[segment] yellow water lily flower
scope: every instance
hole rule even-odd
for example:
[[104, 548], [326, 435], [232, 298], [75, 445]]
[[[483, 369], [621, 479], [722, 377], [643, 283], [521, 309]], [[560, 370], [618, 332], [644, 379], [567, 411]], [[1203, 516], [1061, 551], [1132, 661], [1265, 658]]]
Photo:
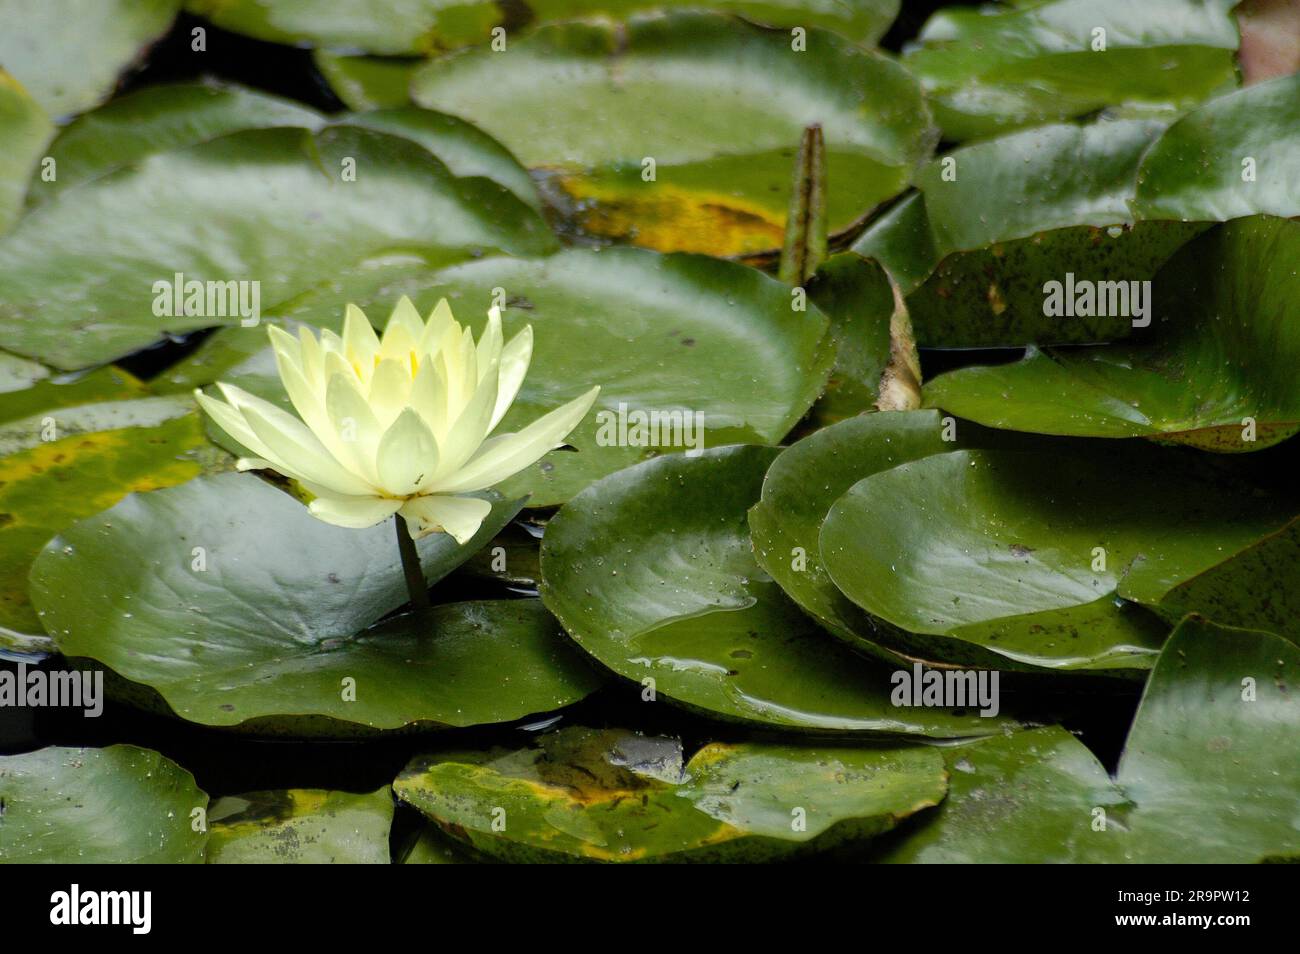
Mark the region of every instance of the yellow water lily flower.
[[516, 397], [531, 361], [533, 334], [529, 325], [504, 344], [499, 309], [490, 309], [486, 328], [476, 343], [470, 328], [459, 325], [444, 298], [424, 322], [408, 297], [400, 299], [380, 339], [359, 307], [347, 305], [342, 336], [324, 329], [318, 338], [304, 326], [296, 338], [274, 325], [268, 329], [280, 376], [299, 418], [235, 386], [218, 383], [224, 402], [195, 391], [199, 403], [232, 438], [258, 456], [238, 461], [239, 469], [272, 469], [299, 482], [316, 498], [308, 505], [312, 514], [327, 523], [350, 528], [370, 527], [397, 513], [405, 519], [412, 538], [443, 530], [462, 544], [472, 538], [491, 509], [487, 500], [462, 495], [486, 489], [525, 468], [562, 443], [591, 407], [600, 388], [595, 387], [515, 433], [489, 437]]

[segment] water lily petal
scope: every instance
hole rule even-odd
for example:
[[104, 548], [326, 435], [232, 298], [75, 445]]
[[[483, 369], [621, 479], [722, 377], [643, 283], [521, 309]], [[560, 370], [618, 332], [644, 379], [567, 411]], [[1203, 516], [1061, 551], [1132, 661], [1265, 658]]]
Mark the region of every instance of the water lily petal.
[[[323, 390], [313, 387], [302, 368], [292, 356], [277, 346], [274, 351], [280, 377], [291, 402], [304, 422], [335, 458], [344, 461], [347, 456], [338, 445], [337, 436], [325, 408]], [[282, 335], [296, 347], [297, 341], [287, 335]]]
[[430, 489], [440, 493], [453, 493], [487, 488], [513, 475], [562, 443], [564, 439], [587, 414], [600, 390], [595, 386], [583, 395], [550, 412], [515, 434], [498, 436], [484, 443], [478, 452], [458, 471], [439, 481]]
[[480, 378], [478, 372], [477, 349], [471, 328], [467, 326], [463, 329], [460, 344], [460, 363], [461, 367], [459, 403], [461, 410], [468, 404], [477, 390]]
[[461, 326], [453, 320], [447, 327], [440, 341], [434, 362], [443, 380], [448, 397], [448, 420], [453, 422], [462, 405], [458, 400], [463, 388], [462, 382], [464, 370], [461, 348], [463, 333]]
[[196, 389], [193, 394], [199, 404], [228, 435], [240, 444], [261, 457], [265, 457], [269, 452], [264, 445], [256, 436], [238, 411], [232, 405], [206, 395], [200, 390]]
[[448, 428], [447, 399], [446, 388], [439, 369], [439, 363], [435, 361], [423, 361], [412, 384], [410, 399], [410, 404], [421, 416], [433, 434], [440, 442], [445, 438]]
[[436, 354], [449, 328], [454, 322], [454, 317], [448, 301], [444, 297], [437, 304], [431, 312], [419, 339], [418, 347], [421, 354], [432, 356]]
[[241, 457], [236, 460], [236, 470], [243, 472], [254, 470], [275, 469], [274, 464], [269, 460], [258, 458]]
[[372, 526], [392, 516], [402, 506], [402, 501], [389, 498], [375, 497], [321, 496], [310, 502], [308, 508], [313, 515], [327, 523], [346, 528], [361, 529]]
[[[233, 385], [218, 381], [217, 385], [228, 402], [241, 416], [260, 444], [259, 455], [271, 461], [280, 472], [297, 479], [320, 480], [319, 472], [333, 474], [347, 469], [332, 457], [324, 445], [301, 420], [272, 403]], [[340, 491], [346, 493], [370, 493], [367, 489]], [[345, 484], [355, 475], [339, 476]]]
[[368, 390], [368, 384], [361, 379], [356, 370], [346, 359], [341, 352], [326, 350], [324, 354], [324, 381], [327, 386], [330, 379], [337, 374], [341, 374], [350, 381], [359, 392], [363, 394]]
[[376, 469], [381, 489], [388, 495], [403, 497], [413, 494], [421, 483], [436, 472], [439, 459], [438, 445], [433, 434], [416, 411], [412, 408], [405, 408], [384, 434], [378, 445]]
[[354, 305], [349, 304], [345, 311], [343, 334], [343, 353], [348, 362], [353, 365], [362, 381], [368, 382], [374, 370], [375, 360], [380, 350], [380, 343], [369, 321], [362, 310]]
[[416, 349], [425, 329], [424, 323], [420, 318], [418, 311], [408, 296], [402, 296], [391, 314], [381, 339], [380, 355], [384, 358], [407, 359], [412, 351]]
[[499, 307], [493, 306], [489, 311], [487, 323], [477, 345], [476, 354], [478, 373], [476, 383], [481, 383], [489, 368], [497, 365], [500, 359], [503, 341], [503, 334]]
[[324, 371], [324, 352], [320, 343], [307, 326], [299, 326], [298, 336], [299, 344], [299, 352], [304, 375], [311, 386], [318, 389], [323, 393], [325, 380]]
[[402, 410], [409, 405], [412, 383], [411, 370], [408, 362], [401, 362], [390, 359], [383, 359], [379, 363], [371, 380], [367, 400], [381, 426], [385, 428], [391, 424]]
[[459, 417], [453, 422], [441, 444], [442, 458], [437, 472], [426, 475], [425, 485], [432, 485], [458, 470], [473, 456], [483, 442], [496, 401], [497, 377], [491, 374], [478, 389]]
[[243, 425], [244, 430], [253, 443], [243, 443], [257, 456], [256, 460], [263, 460], [272, 468], [293, 480], [303, 480], [307, 476], [295, 461], [288, 459], [267, 443], [265, 438], [259, 433], [248, 416], [248, 408], [262, 406], [279, 415], [289, 416], [271, 403], [247, 392], [240, 387], [217, 381], [217, 388], [226, 399], [226, 406], [234, 409]]
[[303, 366], [302, 347], [298, 338], [291, 335], [283, 329], [274, 325], [268, 325], [268, 338], [277, 357], [282, 357], [294, 364], [301, 370]]
[[320, 345], [323, 354], [332, 352], [341, 356], [346, 360], [346, 350], [343, 340], [340, 335], [329, 329], [322, 329], [320, 336]]
[[488, 433], [492, 432], [511, 406], [525, 377], [531, 361], [533, 342], [532, 326], [528, 325], [513, 337], [502, 349], [499, 363], [497, 400], [488, 429]]
[[330, 374], [326, 392], [326, 409], [350, 468], [378, 485], [375, 459], [378, 443], [383, 432], [380, 425], [351, 375], [345, 372]]
[[491, 505], [485, 500], [469, 497], [437, 496], [412, 497], [401, 506], [400, 513], [407, 521], [413, 539], [440, 530], [447, 532], [460, 544], [466, 543], [474, 536], [491, 509]]
[[277, 469], [289, 476], [304, 479], [328, 488], [340, 495], [368, 496], [374, 493], [373, 486], [335, 459], [308, 428], [301, 421], [273, 406], [244, 405], [240, 410], [248, 424], [270, 452], [267, 457], [276, 464]]

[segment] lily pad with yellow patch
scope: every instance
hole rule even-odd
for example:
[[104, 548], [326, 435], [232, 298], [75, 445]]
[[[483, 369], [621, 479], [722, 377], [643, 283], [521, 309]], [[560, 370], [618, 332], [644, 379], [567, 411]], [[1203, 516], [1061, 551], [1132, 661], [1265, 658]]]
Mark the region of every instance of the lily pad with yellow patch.
[[944, 797], [948, 780], [938, 750], [927, 746], [874, 747], [828, 744], [804, 746], [754, 742], [706, 744], [687, 761], [680, 740], [617, 729], [600, 730], [574, 726], [538, 738], [529, 747], [415, 757], [393, 785], [397, 796], [425, 813], [445, 831], [483, 853], [502, 860], [556, 862], [769, 861], [867, 840]]
[[543, 176], [566, 227], [602, 240], [634, 243], [662, 250], [734, 255], [778, 248], [782, 242], [795, 156], [805, 127], [822, 126], [828, 170], [827, 219], [832, 233], [846, 228], [874, 206], [905, 188], [935, 142], [927, 107], [912, 76], [895, 61], [822, 29], [766, 30], [715, 13], [677, 12], [611, 21], [577, 21], [547, 25], [495, 52], [486, 46], [430, 61], [415, 71], [410, 88], [416, 103], [472, 121], [504, 144], [528, 167]]
[[[96, 406], [110, 429], [86, 431], [48, 441], [35, 440], [28, 446], [0, 459], [0, 651], [49, 652], [53, 647], [28, 596], [28, 575], [32, 562], [47, 541], [65, 527], [116, 504], [126, 495], [180, 484], [200, 474], [226, 468], [231, 457], [207, 441], [199, 416], [192, 411], [146, 426], [113, 426], [115, 417], [131, 415], [128, 407], [140, 402], [121, 401]], [[56, 410], [47, 415], [56, 421], [65, 415]]]
[[[26, 422], [26, 429], [38, 436], [45, 423], [40, 419], [50, 412], [59, 409], [149, 396], [150, 388], [128, 372], [114, 366], [103, 367], [87, 373], [51, 376], [50, 371], [37, 363], [13, 356], [5, 355], [6, 371], [15, 378], [14, 383], [27, 385], [0, 389], [0, 441], [23, 442], [23, 425], [11, 426], [15, 422]], [[54, 419], [59, 431], [66, 436], [72, 422], [66, 416], [54, 414]]]
[[393, 812], [391, 788], [387, 786], [367, 794], [311, 789], [264, 791], [218, 798], [208, 811], [209, 831], [207, 858], [208, 864], [386, 864], [390, 861], [388, 841]]

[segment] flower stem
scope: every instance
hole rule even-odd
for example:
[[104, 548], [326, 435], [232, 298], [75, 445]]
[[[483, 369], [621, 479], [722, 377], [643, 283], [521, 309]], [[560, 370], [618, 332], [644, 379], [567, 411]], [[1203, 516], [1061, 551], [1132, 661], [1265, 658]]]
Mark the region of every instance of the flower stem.
[[425, 613], [430, 607], [428, 591], [415, 543], [411, 536], [405, 519], [399, 513], [395, 518], [395, 522], [399, 551], [412, 609], [418, 613]]

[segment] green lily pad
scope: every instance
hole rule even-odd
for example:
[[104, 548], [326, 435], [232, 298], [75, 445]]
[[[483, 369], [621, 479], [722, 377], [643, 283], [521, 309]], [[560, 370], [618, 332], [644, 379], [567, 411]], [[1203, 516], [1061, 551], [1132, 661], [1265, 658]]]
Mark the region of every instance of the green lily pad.
[[1141, 217], [1192, 220], [1221, 220], [1261, 213], [1292, 217], [1300, 214], [1300, 111], [1300, 73], [1254, 85], [1210, 101], [1171, 125], [1142, 161], [1133, 208]]
[[[957, 253], [969, 253], [1060, 229], [1125, 225], [1134, 221], [1129, 205], [1141, 156], [1165, 128], [1159, 121], [1133, 119], [1050, 125], [1011, 134], [990, 142], [970, 144], [932, 160], [916, 177], [917, 193], [908, 197], [870, 226], [850, 247], [859, 255], [879, 260], [910, 296], [942, 260]], [[944, 344], [944, 336], [921, 328], [922, 341]]]
[[89, 109], [108, 97], [116, 85], [120, 74], [140, 56], [142, 50], [168, 31], [182, 0], [101, 0], [77, 5], [75, 12], [64, 5], [43, 0], [0, 0], [0, 20], [6, 27], [0, 35], [0, 64], [28, 89], [49, 116], [57, 118]]
[[5, 806], [0, 822], [0, 861], [9, 864], [50, 863], [57, 864], [202, 863], [207, 837], [193, 812], [207, 809], [208, 797], [196, 785], [190, 773], [157, 752], [129, 745], [113, 745], [103, 749], [51, 747], [20, 755], [0, 757], [0, 802]]
[[[1139, 161], [1164, 127], [1150, 120], [1112, 120], [1083, 125], [1051, 125], [960, 148], [930, 163], [918, 177], [919, 190], [869, 227], [846, 254], [832, 258], [822, 272], [856, 268], [855, 257], [874, 257], [888, 269], [903, 289], [919, 346], [926, 347], [1003, 347], [1030, 344], [1088, 343], [1126, 337], [1132, 332], [1131, 316], [1051, 317], [1044, 314], [1044, 284], [1064, 281], [1067, 274], [1094, 282], [1148, 280], [1180, 246], [1210, 226], [1204, 222], [1136, 221], [1130, 208]], [[846, 298], [842, 306], [851, 311], [871, 307], [860, 295]]]
[[380, 109], [358, 114], [345, 114], [332, 120], [339, 125], [352, 125], [400, 136], [419, 143], [446, 165], [453, 174], [459, 177], [482, 176], [504, 186], [531, 207], [540, 208], [542, 204], [537, 188], [527, 171], [505, 147], [475, 126], [457, 117], [414, 107]]
[[401, 59], [337, 53], [317, 48], [313, 53], [313, 62], [336, 95], [350, 110], [363, 111], [401, 107], [411, 105], [410, 87], [412, 76], [423, 60], [416, 58]]
[[1069, 732], [1056, 726], [1009, 734], [944, 752], [951, 785], [947, 802], [881, 858], [890, 863], [1044, 863], [1074, 861], [1092, 857], [1088, 839], [1104, 837], [1091, 829], [1094, 808], [1108, 813], [1123, 809], [1125, 800], [1094, 755]]
[[[0, 424], [7, 425], [16, 421], [25, 421], [36, 432], [44, 425], [37, 419], [53, 411], [69, 407], [122, 401], [149, 395], [149, 388], [132, 374], [112, 366], [100, 368], [86, 373], [51, 377], [49, 371], [38, 364], [27, 362], [28, 368], [20, 372], [15, 364], [13, 372], [28, 377], [28, 386], [4, 390], [0, 395]], [[6, 436], [11, 442], [21, 443], [22, 431], [5, 429]], [[54, 414], [59, 434], [67, 434], [69, 422]], [[6, 362], [19, 362], [24, 360], [5, 355]]]
[[504, 11], [490, 4], [447, 0], [364, 0], [343, 5], [322, 0], [185, 0], [186, 11], [206, 18], [220, 28], [266, 41], [300, 46], [307, 45], [360, 50], [383, 55], [425, 55], [478, 41], [488, 36], [492, 27], [503, 21]]
[[32, 175], [54, 132], [53, 124], [40, 106], [12, 76], [0, 68], [0, 140], [5, 143], [4, 151], [0, 156], [0, 234], [8, 230], [20, 215]]
[[540, 198], [527, 172], [503, 146], [463, 120], [414, 107], [328, 117], [290, 101], [238, 86], [208, 82], [202, 83], [147, 87], [79, 117], [61, 132], [48, 151], [58, 171], [56, 180], [35, 182], [29, 200], [36, 205], [75, 185], [98, 178], [159, 153], [191, 146], [242, 130], [289, 126], [319, 131], [329, 125], [356, 126], [402, 137], [419, 143], [458, 177], [484, 176], [504, 185], [530, 205], [540, 207]]
[[191, 398], [175, 395], [141, 397], [132, 399], [99, 401], [62, 407], [51, 407], [28, 416], [0, 424], [0, 456], [5, 456], [33, 448], [43, 443], [89, 433], [133, 427], [153, 427], [194, 414], [195, 406]]
[[818, 534], [827, 512], [839, 497], [862, 478], [905, 462], [967, 446], [981, 446], [987, 435], [974, 425], [953, 426], [952, 441], [944, 439], [945, 423], [936, 411], [923, 411], [863, 414], [822, 429], [786, 448], [774, 459], [763, 480], [760, 498], [748, 512], [748, 524], [758, 565], [813, 619], [860, 651], [898, 664], [905, 658], [875, 642], [883, 635], [876, 621], [839, 591], [829, 576], [820, 556]]
[[[407, 599], [391, 520], [363, 531], [337, 528], [312, 518], [298, 501], [249, 474], [197, 478], [179, 487], [129, 497], [115, 507], [68, 529], [49, 543], [32, 568], [32, 599], [63, 654], [93, 661], [158, 694], [174, 714], [191, 721], [267, 733], [340, 735], [411, 726], [467, 725], [508, 721], [570, 704], [591, 692], [598, 680], [537, 601], [458, 603], [436, 607], [425, 621], [409, 614], [378, 622]], [[518, 501], [497, 503], [475, 538], [462, 547], [442, 533], [417, 541], [427, 580], [437, 582], [493, 537], [519, 509]], [[154, 697], [140, 690], [131, 699], [147, 706]]]
[[531, 748], [426, 755], [413, 760], [393, 784], [398, 797], [421, 810], [448, 831], [484, 853], [508, 860], [640, 862], [663, 861], [773, 860], [864, 840], [893, 827], [903, 818], [942, 799], [947, 783], [938, 750], [927, 747], [794, 746], [763, 743], [707, 744], [685, 763], [680, 741], [622, 731], [573, 727], [539, 737]]
[[309, 789], [266, 791], [223, 797], [214, 801], [208, 813], [209, 831], [207, 858], [208, 864], [389, 864], [389, 834], [393, 813], [393, 800], [389, 785], [367, 794]]
[[1264, 496], [1238, 481], [1196, 471], [1157, 449], [1137, 444], [1128, 454], [964, 449], [905, 462], [856, 483], [831, 507], [820, 532], [821, 557], [831, 579], [850, 600], [901, 633], [900, 640], [923, 656], [951, 661], [1002, 653], [1014, 661], [1050, 668], [1080, 669], [1145, 667], [1160, 642], [1133, 625], [1121, 599], [1153, 607], [1175, 586], [1284, 525], [1295, 513], [1297, 501]]
[[427, 62], [412, 78], [412, 95], [419, 104], [470, 119], [506, 145], [528, 167], [545, 178], [544, 192], [572, 227], [588, 234], [660, 249], [730, 255], [781, 247], [794, 159], [805, 125], [823, 125], [828, 171], [828, 223], [833, 232], [845, 228], [874, 205], [904, 188], [933, 143], [927, 108], [913, 79], [896, 62], [815, 27], [807, 31], [805, 51], [789, 32], [762, 30], [723, 16], [684, 12], [658, 16], [634, 16], [625, 23], [591, 21], [551, 24], [509, 44], [504, 53], [482, 48]]
[[548, 525], [542, 546], [543, 599], [580, 646], [614, 672], [640, 683], [643, 700], [650, 689], [674, 702], [715, 717], [757, 725], [815, 732], [850, 732], [951, 737], [1000, 731], [1007, 718], [981, 717], [974, 711], [897, 707], [891, 702], [891, 669], [856, 655], [816, 626], [757, 564], [744, 517], [759, 495], [764, 474], [779, 451], [773, 447], [735, 446], [708, 450], [701, 457], [666, 456], [604, 478], [566, 504]]
[[134, 376], [112, 366], [81, 374], [51, 377], [43, 366], [5, 355], [13, 375], [32, 386], [0, 392], [0, 654], [50, 652], [54, 648], [29, 602], [27, 579], [32, 560], [51, 536], [68, 524], [114, 504], [127, 493], [183, 482], [201, 472], [225, 469], [229, 457], [206, 441], [192, 402], [185, 398], [148, 396], [148, 388]]
[[[180, 484], [200, 474], [228, 468], [231, 459], [207, 441], [202, 423], [191, 405], [188, 414], [154, 424], [97, 429], [41, 443], [0, 458], [0, 651], [47, 652], [53, 649], [28, 595], [28, 576], [33, 561], [49, 539], [74, 522], [112, 506], [128, 494]], [[109, 417], [117, 409], [113, 403], [99, 406]]]
[[52, 376], [50, 370], [39, 363], [0, 351], [0, 409], [0, 413], [6, 413], [9, 407], [8, 395], [14, 392], [29, 389]]
[[760, 499], [749, 512], [749, 526], [758, 563], [812, 617], [859, 652], [897, 664], [909, 664], [919, 655], [945, 662], [973, 662], [999, 668], [1032, 670], [1047, 664], [1041, 649], [1045, 642], [1067, 645], [1080, 631], [1096, 633], [1108, 625], [1110, 642], [1119, 649], [1096, 657], [1064, 657], [1050, 661], [1053, 669], [1102, 670], [1117, 677], [1149, 666], [1168, 629], [1156, 617], [1136, 607], [1114, 605], [1110, 600], [1020, 619], [1010, 628], [1005, 621], [961, 631], [964, 641], [997, 646], [996, 656], [944, 642], [921, 644], [865, 612], [838, 589], [827, 572], [820, 553], [819, 533], [827, 512], [842, 494], [863, 478], [906, 462], [964, 447], [1016, 446], [1003, 435], [926, 410], [859, 416], [817, 431], [783, 451], [768, 470]]
[[[188, 0], [186, 8], [223, 28], [272, 42], [359, 50], [384, 55], [425, 55], [489, 42], [498, 26], [511, 36], [523, 27], [591, 16], [616, 20], [638, 13], [698, 7], [696, 0], [528, 0], [507, 8], [491, 0], [373, 0], [341, 6], [325, 0]], [[709, 8], [742, 16], [762, 25], [782, 28], [818, 26], [838, 32], [866, 46], [874, 45], [898, 14], [899, 0], [849, 0], [834, 4], [812, 1], [774, 3], [769, 0], [713, 0]]]
[[1017, 733], [946, 750], [951, 787], [946, 801], [884, 858], [896, 862], [980, 863], [1248, 863], [1300, 853], [1300, 824], [1294, 792], [1300, 784], [1300, 710], [1294, 699], [1300, 687], [1300, 649], [1268, 633], [1219, 627], [1191, 617], [1174, 632], [1154, 669], [1113, 781], [1083, 744], [1058, 727]]
[[1058, 229], [982, 249], [950, 255], [938, 264], [928, 279], [906, 299], [920, 343], [927, 347], [997, 347], [1093, 343], [1128, 338], [1133, 332], [1133, 317], [1127, 314], [1065, 318], [1044, 315], [1045, 284], [1066, 281], [1065, 275], [1109, 289], [1111, 283], [1151, 280], [1163, 264], [1182, 246], [1209, 227], [1205, 224], [1152, 221], [1104, 229], [1088, 226]]
[[[1084, 125], [1049, 125], [962, 147], [934, 160], [916, 177], [919, 190], [872, 224], [851, 246], [859, 256], [877, 258], [906, 292], [919, 344], [925, 347], [977, 347], [1098, 342], [1128, 336], [1129, 316], [1049, 318], [1043, 315], [1044, 283], [1064, 280], [1067, 273], [1093, 282], [1149, 280], [1174, 251], [1214, 221], [1261, 212], [1300, 213], [1288, 148], [1296, 80], [1288, 78], [1212, 100], [1167, 129], [1156, 120], [1103, 120]], [[1254, 158], [1254, 181], [1243, 181], [1245, 156]]]
[[115, 99], [96, 110], [83, 114], [61, 129], [48, 151], [58, 173], [51, 181], [36, 180], [30, 189], [29, 202], [36, 206], [61, 194], [67, 189], [94, 180], [168, 150], [195, 145], [238, 131], [279, 126], [318, 127], [324, 122], [319, 113], [291, 101], [234, 85], [207, 82], [146, 87]]
[[[555, 244], [537, 213], [504, 188], [481, 178], [456, 178], [436, 159], [412, 141], [357, 127], [331, 127], [318, 133], [292, 128], [248, 130], [189, 147], [149, 156], [134, 166], [64, 193], [29, 214], [0, 243], [0, 270], [5, 271], [8, 293], [0, 308], [0, 347], [63, 368], [77, 368], [109, 359], [153, 342], [162, 332], [241, 323], [244, 315], [226, 299], [229, 289], [223, 284], [210, 314], [154, 315], [155, 306], [173, 301], [174, 290], [154, 288], [180, 272], [184, 282], [260, 282], [236, 288], [249, 306], [254, 287], [267, 311], [366, 256], [398, 251], [438, 264], [492, 251], [541, 255]], [[356, 178], [347, 180], [354, 161]]]
[[1133, 342], [1077, 351], [1032, 351], [1017, 363], [992, 367], [971, 366], [936, 377], [925, 388], [926, 403], [989, 426], [1042, 433], [1094, 437], [1152, 437], [1219, 452], [1245, 452], [1269, 447], [1300, 431], [1300, 387], [1294, 369], [1300, 361], [1300, 326], [1294, 319], [1295, 276], [1300, 268], [1300, 223], [1260, 216], [1226, 223], [1192, 241], [1161, 269], [1151, 286], [1152, 322]]
[[952, 8], [939, 11], [922, 29], [917, 47], [906, 52], [904, 62], [921, 79], [946, 138], [959, 140], [993, 135], [1017, 127], [1081, 116], [1115, 104], [1155, 112], [1176, 112], [1236, 83], [1234, 56], [1240, 38], [1230, 11], [1236, 0], [1147, 0], [1139, 5], [1121, 0], [1048, 0], [989, 8]]
[[453, 839], [431, 822], [426, 822], [419, 830], [414, 840], [404, 854], [395, 856], [399, 864], [470, 864], [481, 863], [483, 859], [462, 843]]
[[1226, 557], [1221, 562], [1171, 589], [1155, 608], [1165, 619], [1176, 620], [1192, 612], [1222, 624], [1268, 631], [1300, 644], [1300, 594], [1294, 582], [1300, 578], [1300, 517], [1281, 529]]
[[[347, 302], [354, 302], [379, 320], [401, 295], [409, 295], [423, 314], [446, 296], [458, 318], [481, 331], [489, 307], [502, 301], [506, 337], [530, 323], [536, 334], [532, 361], [516, 401], [499, 426], [501, 434], [514, 431], [599, 383], [602, 391], [590, 413], [566, 439], [573, 450], [556, 450], [501, 485], [502, 494], [528, 497], [531, 508], [561, 503], [596, 479], [654, 454], [743, 441], [778, 442], [799, 420], [821, 392], [835, 354], [825, 318], [814, 306], [795, 311], [789, 288], [749, 267], [694, 255], [662, 255], [642, 249], [568, 250], [543, 259], [494, 258], [433, 270], [419, 262], [379, 263], [350, 271], [282, 312], [283, 318], [338, 328]], [[229, 343], [217, 343], [172, 377], [189, 386], [219, 377], [271, 399], [283, 394], [271, 356], [243, 357], [266, 347], [263, 329], [229, 329]]]

